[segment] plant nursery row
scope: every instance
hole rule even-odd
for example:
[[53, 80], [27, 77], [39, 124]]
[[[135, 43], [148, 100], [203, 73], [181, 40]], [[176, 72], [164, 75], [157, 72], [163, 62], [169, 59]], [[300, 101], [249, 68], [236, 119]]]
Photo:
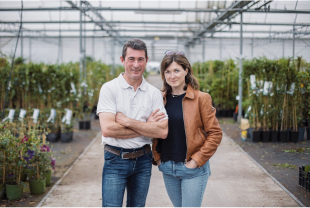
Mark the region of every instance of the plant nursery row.
[[[304, 131], [308, 131], [308, 139], [310, 139], [310, 64], [299, 58], [295, 60], [289, 59], [270, 60], [264, 57], [256, 59], [248, 60], [243, 61], [242, 85], [243, 91], [243, 98], [242, 107], [245, 112], [245, 117], [249, 118], [250, 126], [249, 132], [251, 140], [255, 142], [295, 142], [303, 140]], [[238, 63], [232, 60], [225, 61], [210, 61], [202, 63], [195, 63], [193, 66], [194, 74], [198, 77], [200, 84], [202, 90], [209, 93], [217, 110], [230, 117], [238, 104], [236, 97], [238, 94], [238, 74], [239, 72]]]
[[[52, 65], [29, 63], [25, 63], [23, 59], [19, 58], [15, 60], [14, 66], [12, 71], [10, 85], [8, 80], [11, 72], [11, 65], [8, 59], [0, 58], [0, 76], [5, 78], [0, 80], [0, 95], [1, 117], [5, 116], [0, 125], [0, 198], [6, 197], [10, 200], [17, 200], [21, 198], [23, 194], [23, 188], [28, 181], [31, 194], [41, 194], [45, 192], [45, 187], [50, 185], [52, 170], [55, 166], [56, 161], [49, 146], [49, 142], [55, 142], [59, 140], [62, 142], [70, 142], [73, 137], [73, 127], [75, 121], [80, 120], [80, 124], [81, 128], [90, 128], [90, 117], [91, 111], [96, 105], [101, 85], [115, 77], [111, 73], [111, 67], [103, 63], [89, 60], [87, 63], [86, 76], [80, 77], [79, 63], [70, 63], [58, 65]], [[123, 69], [119, 68], [116, 69], [116, 74]], [[7, 107], [3, 110], [5, 98]]]

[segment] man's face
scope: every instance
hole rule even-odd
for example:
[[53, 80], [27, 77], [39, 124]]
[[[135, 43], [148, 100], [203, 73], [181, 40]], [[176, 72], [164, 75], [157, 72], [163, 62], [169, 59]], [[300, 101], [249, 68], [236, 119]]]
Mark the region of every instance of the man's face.
[[146, 65], [148, 60], [148, 58], [145, 58], [145, 51], [143, 50], [135, 50], [131, 48], [128, 47], [127, 50], [125, 60], [121, 56], [120, 58], [125, 69], [125, 74], [123, 75], [130, 79], [137, 80], [142, 78], [142, 75], [145, 70]]

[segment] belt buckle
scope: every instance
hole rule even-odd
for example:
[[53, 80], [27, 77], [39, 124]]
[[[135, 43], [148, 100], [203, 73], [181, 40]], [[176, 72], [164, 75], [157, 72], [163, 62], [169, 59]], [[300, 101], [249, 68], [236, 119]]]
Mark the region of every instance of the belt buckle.
[[134, 152], [123, 152], [122, 151], [121, 158], [124, 159], [133, 159], [131, 158], [126, 158], [122, 157], [125, 155], [123, 154], [129, 154], [130, 153], [130, 154]]

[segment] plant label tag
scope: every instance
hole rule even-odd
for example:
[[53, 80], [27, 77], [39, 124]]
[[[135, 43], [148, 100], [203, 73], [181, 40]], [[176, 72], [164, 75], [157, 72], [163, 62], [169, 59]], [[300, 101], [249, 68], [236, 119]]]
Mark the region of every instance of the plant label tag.
[[295, 87], [295, 83], [292, 83], [289, 91], [287, 91], [288, 94], [293, 95], [294, 93]]
[[263, 95], [268, 95], [269, 82], [265, 81], [264, 84]]
[[250, 112], [251, 108], [251, 107], [250, 105], [247, 111], [248, 112]]
[[48, 122], [54, 123], [55, 121], [56, 114], [56, 110], [55, 109], [51, 109], [51, 112], [49, 117], [47, 121]]
[[26, 110], [22, 109], [20, 109], [19, 118], [19, 120], [23, 120], [26, 114]]
[[68, 125], [72, 124], [71, 123], [72, 111], [66, 108], [66, 110], [65, 108], [66, 113], [62, 120], [62, 123], [64, 123], [64, 122]]
[[42, 94], [42, 89], [40, 84], [38, 84], [38, 89], [40, 94]]
[[38, 109], [34, 109], [33, 116], [30, 118], [32, 118], [34, 123], [38, 123], [37, 122], [40, 110]]
[[71, 88], [70, 92], [74, 93], [75, 94], [76, 94], [76, 90], [75, 86], [73, 82], [69, 83], [71, 84]]
[[250, 77], [251, 89], [255, 89], [256, 87], [256, 81], [255, 83], [256, 80], [255, 75], [250, 75]]
[[71, 123], [72, 111], [71, 110], [67, 110], [66, 119], [66, 124], [70, 125]]
[[2, 120], [3, 122], [9, 119], [11, 123], [13, 121], [15, 112], [15, 109], [11, 109], [10, 108], [9, 113], [8, 117], [7, 117]]

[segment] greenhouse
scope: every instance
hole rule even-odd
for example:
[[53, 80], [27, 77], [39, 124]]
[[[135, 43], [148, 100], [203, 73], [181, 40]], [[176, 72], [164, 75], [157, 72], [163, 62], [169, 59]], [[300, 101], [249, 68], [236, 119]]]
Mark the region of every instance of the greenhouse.
[[[258, 0], [252, 1], [213, 1], [193, 0], [165, 1], [161, 0], [117, 1], [51, 1], [10, 1], [0, 0], [0, 206], [107, 206], [112, 191], [104, 192], [105, 169], [110, 161], [105, 153], [119, 149], [109, 150], [106, 146], [121, 147], [120, 159], [124, 161], [123, 152], [126, 147], [138, 155], [137, 149], [142, 148], [143, 155], [133, 158], [146, 157], [153, 161], [152, 179], [144, 192], [147, 196], [143, 206], [158, 207], [183, 206], [199, 206], [189, 203], [176, 204], [167, 187], [165, 175], [157, 159], [163, 145], [170, 137], [170, 132], [184, 132], [185, 168], [194, 160], [196, 171], [205, 169], [210, 160], [212, 174], [207, 181], [206, 191], [202, 193], [200, 206], [305, 206], [310, 206], [310, 1], [297, 1]], [[149, 99], [154, 100], [156, 93], [134, 101], [141, 91], [145, 93], [154, 87], [143, 87], [144, 81], [163, 92], [165, 118], [152, 114], [156, 109]], [[181, 90], [185, 97], [180, 101], [183, 126], [171, 131], [175, 117], [169, 114], [169, 95], [178, 98]], [[136, 52], [144, 52], [146, 60], [139, 59], [139, 66], [145, 61], [141, 73], [129, 68], [126, 55], [131, 49]], [[183, 88], [172, 87], [180, 82], [168, 80], [168, 72], [174, 63], [186, 70]], [[113, 130], [118, 133], [106, 133], [107, 120], [103, 115], [108, 112], [115, 114], [112, 121], [128, 131], [126, 136], [121, 137], [121, 129]], [[151, 141], [147, 145], [152, 147], [152, 157], [148, 156], [145, 146], [126, 145], [118, 140], [141, 138]], [[149, 122], [157, 123], [167, 119], [167, 133], [161, 139], [160, 129], [154, 130], [141, 127]], [[201, 91], [205, 97], [212, 98], [207, 101], [197, 95], [199, 104], [186, 104], [191, 98], [189, 84], [196, 92]], [[118, 113], [143, 123], [133, 127], [118, 117]], [[167, 65], [165, 57], [180, 56], [185, 57], [186, 67], [174, 59]], [[124, 201], [119, 206], [139, 206], [129, 203], [130, 191], [127, 184]], [[119, 95], [118, 86], [127, 86], [134, 91]], [[194, 81], [188, 82], [189, 73], [200, 87], [195, 89]], [[163, 159], [165, 154], [174, 154], [175, 149], [170, 147], [168, 153], [161, 152]], [[124, 83], [108, 88], [123, 77]], [[215, 141], [217, 127], [223, 135]], [[139, 75], [140, 84], [135, 86], [134, 76]], [[115, 103], [115, 110], [105, 110], [111, 103]], [[170, 111], [176, 112], [177, 106], [170, 106]], [[126, 103], [130, 111], [121, 110]], [[135, 49], [143, 46], [147, 49]], [[109, 100], [109, 91], [113, 99]]]

